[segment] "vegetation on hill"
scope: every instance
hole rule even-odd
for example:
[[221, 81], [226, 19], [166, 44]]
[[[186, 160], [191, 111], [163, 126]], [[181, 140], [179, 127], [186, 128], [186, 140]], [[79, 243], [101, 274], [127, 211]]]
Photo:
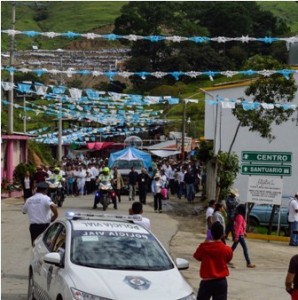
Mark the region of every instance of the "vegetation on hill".
[[[297, 34], [298, 22], [297, 18], [298, 6], [296, 2], [276, 1], [245, 2], [241, 3], [225, 2], [161, 2], [90, 1], [41, 1], [29, 2], [16, 1], [16, 22], [15, 29], [20, 30], [27, 30], [59, 32], [65, 32], [69, 31], [81, 33], [91, 32], [104, 33], [113, 32], [115, 19], [116, 31], [126, 33], [179, 35], [235, 36], [244, 34], [244, 29], [251, 30], [246, 34], [262, 37], [268, 35]], [[201, 45], [177, 43], [173, 53], [173, 44], [167, 45], [147, 42], [145, 47], [133, 47], [134, 60], [128, 65], [131, 70], [165, 71], [178, 70], [192, 70], [230, 69], [239, 67], [250, 55], [258, 50], [268, 54], [268, 49], [277, 57], [284, 61], [285, 57], [283, 50], [284, 46], [253, 45], [225, 44], [216, 44], [212, 47], [208, 44]], [[182, 99], [192, 97], [203, 100], [203, 95], [198, 93], [198, 87], [210, 86], [215, 83], [233, 81], [241, 77], [225, 78], [216, 78], [212, 83], [208, 77], [193, 81], [187, 80], [176, 81], [171, 78], [164, 81], [159, 79], [133, 80], [137, 84], [132, 88], [127, 85], [125, 92], [176, 96]], [[15, 50], [30, 49], [32, 45], [37, 45], [42, 49], [51, 49], [64, 48], [81, 50], [85, 47], [96, 49], [100, 47], [119, 45], [120, 41], [113, 44], [109, 41], [99, 40], [93, 43], [87, 43], [81, 39], [55, 38], [29, 38], [22, 35], [16, 35]], [[191, 121], [188, 132], [195, 137], [203, 136], [204, 102], [202, 101], [197, 105], [188, 104], [187, 115]], [[181, 121], [182, 105], [165, 107], [165, 116], [171, 121], [168, 130], [174, 128], [181, 129]], [[11, 29], [11, 1], [1, 1], [1, 29]], [[2, 51], [9, 50], [9, 42], [7, 34], [2, 34]], [[22, 132], [23, 124], [16, 114], [16, 130]], [[225, 22], [226, 26], [222, 27], [222, 17], [229, 15], [229, 23]], [[39, 124], [27, 123], [27, 130], [33, 129]], [[1, 124], [5, 127], [7, 123], [7, 115], [2, 118]], [[30, 74], [23, 74], [23, 80]], [[135, 26], [127, 26], [133, 21]], [[145, 10], [140, 14], [139, 7]], [[149, 23], [143, 16], [148, 16]], [[148, 57], [155, 62], [150, 63]], [[253, 22], [254, 30], [250, 28]], [[85, 80], [83, 75], [79, 80]], [[68, 83], [73, 86], [74, 81]], [[162, 63], [160, 58], [165, 59]]]
[[296, 1], [257, 1], [257, 3], [261, 8], [263, 10], [269, 11], [283, 20], [290, 28], [293, 35], [297, 35], [298, 31], [298, 17], [297, 19], [298, 11], [298, 2]]
[[[112, 29], [115, 18], [119, 16], [121, 7], [127, 3], [126, 1], [40, 1], [25, 1], [16, 1], [16, 17], [15, 30], [31, 30], [43, 32], [68, 32], [68, 31], [81, 33], [94, 32], [110, 33]], [[51, 39], [39, 37], [32, 39], [19, 34], [16, 38], [16, 46], [17, 50], [30, 49], [33, 43], [43, 49], [50, 49], [65, 48], [74, 41], [67, 38], [57, 38]], [[12, 1], [1, 1], [1, 25], [2, 29], [11, 29], [11, 13]], [[2, 34], [1, 41], [1, 46], [3, 52], [9, 50], [9, 41], [6, 34]]]

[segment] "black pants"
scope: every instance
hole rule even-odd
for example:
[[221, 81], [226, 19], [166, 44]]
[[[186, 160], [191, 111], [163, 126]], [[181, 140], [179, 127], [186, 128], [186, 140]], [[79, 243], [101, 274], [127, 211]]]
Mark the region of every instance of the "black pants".
[[147, 187], [148, 186], [144, 186], [140, 185], [139, 188], [139, 201], [144, 204], [146, 204]]
[[93, 193], [96, 189], [96, 180], [95, 179], [91, 179], [91, 191], [89, 192]]
[[50, 224], [51, 223], [47, 223], [43, 224], [30, 224], [29, 231], [30, 229], [31, 238], [31, 242], [33, 247], [33, 243], [36, 238], [42, 233], [43, 233]]
[[114, 185], [113, 188], [115, 192], [117, 199], [118, 197], [118, 201], [120, 204], [121, 200], [121, 189], [117, 189], [116, 185]]
[[198, 290], [197, 300], [210, 300], [212, 296], [212, 300], [227, 300], [227, 293], [228, 287], [226, 278], [219, 278], [221, 279], [206, 280], [202, 280], [200, 283], [199, 292]]
[[89, 195], [92, 191], [91, 186], [91, 181], [86, 181], [85, 184], [85, 194]]
[[162, 211], [162, 194], [160, 193], [156, 193], [154, 196], [154, 210], [157, 211], [157, 210]]
[[233, 218], [228, 217], [227, 223], [226, 226], [226, 231], [225, 233], [227, 238], [230, 232], [232, 235], [233, 241], [234, 239], [234, 222]]

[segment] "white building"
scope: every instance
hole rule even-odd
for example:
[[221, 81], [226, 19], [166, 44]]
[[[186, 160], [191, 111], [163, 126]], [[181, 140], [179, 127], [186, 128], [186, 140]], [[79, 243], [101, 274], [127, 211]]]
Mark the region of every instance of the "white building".
[[[282, 194], [286, 196], [293, 195], [298, 191], [298, 109], [297, 109], [287, 122], [280, 125], [272, 125], [272, 133], [276, 138], [270, 142], [266, 139], [261, 137], [259, 133], [249, 131], [247, 127], [240, 127], [239, 131], [232, 149], [238, 156], [243, 173], [243, 168], [246, 163], [240, 155], [247, 151], [257, 152], [267, 152], [290, 153], [291, 162], [286, 162], [286, 171], [291, 171], [290, 175], [283, 176], [283, 187]], [[220, 105], [210, 105], [207, 101], [205, 107], [205, 139], [216, 141], [214, 148], [217, 154], [219, 150], [228, 152], [237, 128], [239, 122], [233, 114], [231, 108], [224, 108]], [[236, 100], [241, 97], [248, 100], [250, 99], [243, 93], [250, 82], [246, 82], [246, 85], [238, 85], [213, 88], [208, 90], [209, 95], [205, 94], [205, 100], [211, 100], [215, 100], [217, 95], [224, 98]], [[247, 197], [248, 183], [249, 175], [241, 174], [241, 169], [235, 181], [234, 186], [239, 189], [240, 199], [245, 201]], [[206, 193], [209, 199], [215, 197], [215, 184], [210, 184], [214, 186]], [[292, 104], [298, 106], [298, 91]], [[281, 166], [281, 164], [276, 162], [272, 163], [266, 162], [265, 165]], [[298, 74], [296, 73], [294, 77], [298, 86]], [[263, 162], [255, 162], [251, 164], [259, 164]]]

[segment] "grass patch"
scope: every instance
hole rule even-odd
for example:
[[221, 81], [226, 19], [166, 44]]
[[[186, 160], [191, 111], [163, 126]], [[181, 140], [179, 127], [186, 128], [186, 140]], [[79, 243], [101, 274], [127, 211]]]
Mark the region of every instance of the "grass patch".
[[[263, 226], [259, 226], [254, 229], [253, 233], [267, 235], [268, 233], [268, 228]], [[279, 237], [280, 236], [288, 236], [284, 229], [280, 229]], [[278, 228], [273, 228], [271, 234], [273, 236], [278, 236], [277, 229]]]
[[272, 12], [275, 16], [280, 18], [283, 19], [290, 28], [293, 34], [297, 34], [298, 32], [298, 17], [297, 19], [298, 11], [298, 7], [297, 2], [293, 1], [257, 1], [257, 4], [264, 10]]
[[[66, 32], [70, 31], [80, 33], [94, 32], [103, 27], [114, 24], [114, 20], [120, 15], [120, 11], [123, 5], [129, 3], [125, 1], [60, 1], [50, 2], [16, 2], [16, 17], [15, 30], [31, 30], [45, 32]], [[11, 13], [12, 9], [11, 2], [3, 1], [1, 4], [1, 29], [11, 29]], [[63, 48], [73, 41], [67, 38], [63, 39], [56, 38], [52, 39], [46, 39], [50, 42], [46, 42], [43, 38], [42, 45], [44, 49], [50, 49]], [[24, 35], [16, 35], [16, 41], [17, 49], [22, 50], [30, 48], [35, 41], [35, 39], [25, 37]], [[7, 51], [9, 48], [9, 41], [6, 34], [2, 34], [1, 45], [2, 51]], [[45, 8], [46, 15], [43, 20], [36, 21], [37, 11], [40, 7]], [[105, 33], [111, 33], [109, 27]]]

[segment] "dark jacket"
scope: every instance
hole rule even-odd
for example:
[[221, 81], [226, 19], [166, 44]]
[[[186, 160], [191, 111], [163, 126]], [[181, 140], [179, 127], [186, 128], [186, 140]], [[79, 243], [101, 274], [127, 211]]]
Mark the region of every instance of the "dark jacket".
[[128, 183], [131, 185], [136, 185], [138, 178], [138, 173], [135, 171], [130, 171], [130, 173], [128, 175]]

